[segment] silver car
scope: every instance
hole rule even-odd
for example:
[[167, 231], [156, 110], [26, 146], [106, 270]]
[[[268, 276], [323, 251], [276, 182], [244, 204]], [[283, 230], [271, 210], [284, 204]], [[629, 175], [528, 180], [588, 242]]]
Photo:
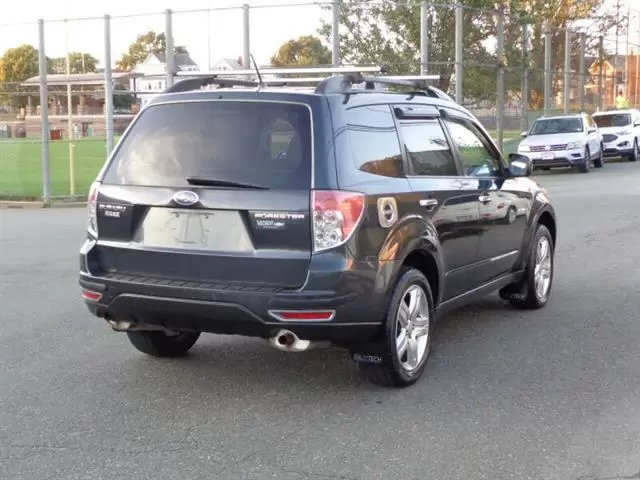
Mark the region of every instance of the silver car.
[[603, 138], [596, 124], [591, 116], [585, 113], [580, 114], [545, 117], [536, 119], [529, 132], [522, 132], [523, 139], [518, 147], [518, 153], [530, 158], [535, 169], [546, 169], [560, 167], [577, 167], [581, 173], [588, 173], [592, 164], [599, 169], [604, 165], [604, 155]]

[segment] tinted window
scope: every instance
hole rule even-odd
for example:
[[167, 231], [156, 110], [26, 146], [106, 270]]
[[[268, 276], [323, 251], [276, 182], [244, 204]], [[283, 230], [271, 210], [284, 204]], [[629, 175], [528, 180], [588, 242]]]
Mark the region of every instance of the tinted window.
[[278, 103], [221, 101], [204, 101], [153, 106], [142, 112], [127, 136], [123, 138], [116, 157], [106, 174], [105, 183], [137, 185], [179, 186], [188, 185], [187, 177], [255, 184], [270, 188], [309, 188], [311, 175], [311, 127], [309, 110], [306, 106]]
[[573, 117], [569, 118], [560, 118], [540, 119], [536, 121], [530, 131], [529, 135], [539, 135], [565, 133], [577, 133], [583, 131], [583, 122], [581, 118]]
[[399, 177], [404, 175], [401, 150], [392, 114], [388, 105], [375, 105], [355, 108], [347, 110], [347, 128], [349, 133], [353, 160], [358, 169], [369, 173], [391, 177]]
[[470, 123], [465, 121], [450, 118], [444, 121], [457, 148], [466, 176], [495, 176], [501, 173], [499, 159], [481, 132]]
[[614, 114], [603, 114], [594, 116], [593, 118], [595, 122], [600, 128], [615, 127], [620, 127], [629, 126], [631, 123], [631, 115], [627, 113], [618, 113]]
[[455, 162], [442, 127], [437, 120], [429, 120], [402, 124], [402, 135], [406, 150], [415, 175], [444, 176], [457, 176], [458, 174]]

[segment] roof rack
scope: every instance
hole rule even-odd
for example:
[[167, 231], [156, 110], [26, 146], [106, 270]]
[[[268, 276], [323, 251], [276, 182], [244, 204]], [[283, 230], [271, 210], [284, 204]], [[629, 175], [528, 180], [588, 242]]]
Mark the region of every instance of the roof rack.
[[[357, 66], [353, 67], [331, 67], [327, 68], [319, 67], [300, 68], [266, 69], [260, 71], [262, 78], [261, 82], [236, 78], [243, 76], [256, 74], [256, 70], [238, 70], [210, 72], [179, 72], [178, 76], [187, 78], [177, 82], [162, 93], [173, 93], [197, 90], [210, 85], [217, 85], [221, 88], [237, 86], [258, 88], [262, 86], [270, 86], [315, 87], [314, 92], [323, 94], [338, 93], [356, 93], [360, 91], [385, 91], [379, 87], [390, 86], [410, 87], [414, 90], [407, 93], [425, 95], [453, 102], [453, 98], [439, 89], [428, 84], [429, 81], [440, 80], [440, 75], [371, 76], [366, 76], [362, 74], [372, 72], [383, 73], [387, 68], [376, 66]], [[277, 75], [331, 74], [331, 76], [286, 78], [281, 77], [265, 78], [268, 74]], [[363, 88], [354, 88], [354, 85], [364, 84]], [[237, 77], [235, 78], [219, 78], [221, 77]]]
[[327, 94], [334, 93], [354, 93], [353, 86], [357, 84], [364, 84], [364, 90], [378, 90], [380, 86], [401, 86], [414, 88], [423, 94], [449, 101], [454, 101], [451, 97], [439, 89], [429, 85], [426, 82], [440, 79], [439, 75], [390, 76], [364, 76], [360, 73], [325, 78], [316, 88], [314, 92]]
[[[286, 75], [329, 74], [366, 73], [384, 73], [387, 69], [383, 66], [373, 66], [334, 67], [312, 67], [290, 68], [273, 68], [259, 69], [260, 73], [263, 77], [269, 75]], [[175, 74], [180, 77], [209, 77], [214, 76], [218, 77], [225, 76], [252, 76], [257, 74], [256, 69], [250, 69], [246, 70], [197, 71], [180, 71]]]
[[258, 87], [259, 83], [251, 81], [238, 79], [221, 79], [214, 75], [203, 77], [191, 78], [177, 82], [163, 91], [163, 93], [176, 93], [197, 90], [209, 85], [217, 85], [221, 88], [233, 86]]

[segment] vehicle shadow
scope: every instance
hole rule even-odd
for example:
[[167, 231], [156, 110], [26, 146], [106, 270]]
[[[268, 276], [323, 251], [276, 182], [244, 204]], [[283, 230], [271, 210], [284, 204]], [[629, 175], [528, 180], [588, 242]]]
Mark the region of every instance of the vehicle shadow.
[[[135, 379], [153, 372], [156, 388], [167, 391], [168, 396], [173, 389], [200, 390], [204, 395], [254, 397], [275, 396], [281, 398], [294, 398], [304, 391], [304, 398], [322, 399], [330, 392], [334, 400], [352, 401], [354, 395], [367, 399], [373, 392], [399, 392], [403, 390], [387, 389], [366, 383], [359, 375], [357, 366], [344, 348], [322, 347], [299, 353], [288, 353], [279, 351], [268, 345], [264, 340], [230, 336], [203, 335], [197, 344], [186, 357], [175, 359], [157, 359], [135, 352], [120, 367], [131, 374], [124, 376]], [[483, 337], [499, 336], [504, 325], [515, 321], [512, 309], [496, 295], [464, 308], [442, 318], [438, 323], [426, 376], [450, 376], [451, 372], [442, 370], [440, 366], [455, 363], [455, 359], [471, 353], [460, 352], [456, 347], [471, 337], [478, 337], [479, 331]], [[383, 398], [393, 396], [393, 393], [384, 393]], [[135, 385], [130, 385], [132, 394], [136, 391]], [[422, 383], [426, 386], [429, 381], [425, 378]]]

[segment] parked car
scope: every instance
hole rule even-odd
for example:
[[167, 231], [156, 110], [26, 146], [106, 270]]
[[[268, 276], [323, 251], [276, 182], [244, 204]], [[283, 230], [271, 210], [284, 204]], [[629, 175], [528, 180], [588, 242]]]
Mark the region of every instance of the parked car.
[[592, 164], [597, 168], [601, 168], [604, 164], [604, 142], [596, 124], [591, 116], [585, 113], [580, 114], [546, 117], [542, 117], [536, 120], [529, 131], [521, 133], [523, 138], [518, 147], [518, 153], [528, 156], [532, 161], [534, 169], [548, 169], [558, 167], [577, 167], [581, 173], [588, 173]]
[[598, 112], [593, 114], [593, 119], [598, 126], [599, 130], [602, 135], [605, 149], [604, 152], [605, 157], [621, 157], [626, 158], [630, 161], [637, 161], [640, 153], [640, 111], [636, 109], [629, 109], [625, 110], [615, 110]]
[[[437, 317], [495, 291], [518, 308], [544, 308], [551, 295], [557, 229], [555, 211], [545, 189], [530, 179], [531, 163], [527, 157], [513, 153], [508, 165], [493, 140], [474, 116], [441, 92], [413, 81], [351, 74], [328, 77], [311, 90], [265, 87], [248, 81], [199, 78], [177, 82], [167, 93], [154, 97], [134, 119], [89, 191], [87, 239], [81, 247], [79, 281], [88, 311], [126, 334], [135, 348], [147, 354], [160, 357], [185, 355], [203, 332], [261, 337], [282, 351], [304, 351], [320, 341], [347, 348], [367, 379], [384, 385], [409, 386], [422, 377], [430, 352]], [[380, 91], [380, 84], [409, 89], [410, 93]], [[516, 215], [508, 215], [508, 205], [517, 207]], [[200, 90], [205, 83], [221, 88]], [[496, 214], [496, 202], [504, 207]]]

